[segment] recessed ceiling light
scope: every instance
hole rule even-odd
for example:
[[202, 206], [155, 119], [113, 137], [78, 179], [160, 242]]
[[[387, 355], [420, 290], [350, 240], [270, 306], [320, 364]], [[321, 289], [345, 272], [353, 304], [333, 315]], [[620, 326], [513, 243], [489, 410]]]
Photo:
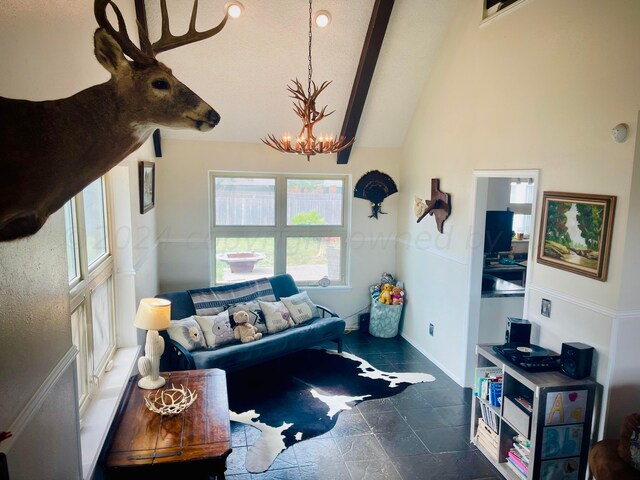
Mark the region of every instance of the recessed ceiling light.
[[235, 19], [241, 16], [244, 10], [243, 6], [240, 2], [236, 1], [230, 1], [232, 2], [228, 2], [225, 6], [227, 12], [230, 17]]
[[325, 10], [320, 10], [315, 14], [315, 18], [314, 19], [315, 23], [318, 27], [323, 28], [327, 26], [331, 23], [331, 16], [329, 12]]

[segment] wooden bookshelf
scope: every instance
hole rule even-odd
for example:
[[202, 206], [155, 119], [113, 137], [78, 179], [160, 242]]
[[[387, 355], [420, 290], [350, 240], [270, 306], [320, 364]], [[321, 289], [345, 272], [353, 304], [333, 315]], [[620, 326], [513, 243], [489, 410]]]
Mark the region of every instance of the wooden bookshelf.
[[[497, 417], [497, 430], [493, 439], [498, 445], [497, 459], [489, 452], [486, 432], [478, 432], [487, 428], [482, 425], [483, 409], [487, 401], [473, 394], [470, 439], [507, 479], [520, 480], [536, 480], [542, 478], [556, 478], [549, 473], [555, 470], [570, 474], [562, 478], [577, 479], [585, 478], [592, 423], [593, 411], [597, 383], [589, 379], [575, 380], [559, 372], [546, 372], [534, 373], [528, 372], [507, 361], [493, 351], [493, 345], [477, 345], [476, 350], [476, 368], [479, 373], [494, 366], [502, 371], [502, 398], [499, 407], [489, 406]], [[518, 461], [527, 468], [526, 475], [516, 473]], [[520, 438], [519, 449], [514, 446], [514, 437]], [[531, 412], [526, 407], [527, 399], [530, 400]], [[476, 437], [479, 433], [485, 436], [481, 439]], [[528, 456], [528, 464], [521, 459]], [[509, 465], [509, 456], [514, 466]]]

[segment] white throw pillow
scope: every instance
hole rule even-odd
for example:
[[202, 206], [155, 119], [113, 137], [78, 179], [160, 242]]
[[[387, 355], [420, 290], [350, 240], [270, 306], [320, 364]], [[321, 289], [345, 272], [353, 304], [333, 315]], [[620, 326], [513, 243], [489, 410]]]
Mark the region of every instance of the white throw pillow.
[[268, 333], [275, 333], [282, 331], [295, 325], [295, 323], [291, 320], [289, 312], [282, 302], [279, 301], [275, 302], [267, 302], [259, 301], [260, 307], [265, 317]]
[[196, 321], [193, 316], [178, 320], [172, 320], [168, 329], [167, 330], [169, 337], [190, 351], [206, 347], [205, 339], [202, 331], [197, 321]]
[[297, 325], [319, 316], [318, 310], [315, 304], [310, 299], [307, 292], [305, 291], [289, 297], [283, 297], [280, 299], [289, 311], [292, 319]]
[[224, 311], [214, 316], [194, 316], [197, 322], [203, 331], [207, 346], [210, 348], [217, 348], [235, 341], [233, 330], [230, 324], [228, 311]]

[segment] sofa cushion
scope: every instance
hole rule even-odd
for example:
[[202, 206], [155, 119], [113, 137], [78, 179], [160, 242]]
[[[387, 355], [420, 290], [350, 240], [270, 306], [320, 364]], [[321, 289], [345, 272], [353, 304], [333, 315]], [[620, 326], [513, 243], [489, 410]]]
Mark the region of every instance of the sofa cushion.
[[224, 345], [235, 342], [234, 334], [230, 322], [228, 311], [225, 310], [217, 315], [211, 316], [200, 316], [196, 315], [195, 318], [203, 332], [206, 344], [209, 348], [217, 348]]
[[204, 335], [197, 321], [193, 317], [190, 317], [179, 320], [172, 320], [168, 329], [167, 332], [170, 338], [183, 346], [189, 351], [205, 348], [206, 346]]
[[325, 341], [333, 340], [341, 336], [345, 327], [345, 322], [339, 318], [316, 318], [299, 326], [282, 331], [276, 335], [268, 335], [257, 341], [243, 344], [239, 343], [228, 345], [221, 349], [211, 350], [201, 350], [191, 352], [196, 369], [211, 368], [219, 368], [229, 370], [243, 368], [276, 358], [289, 353], [320, 344]]
[[239, 303], [231, 305], [227, 309], [232, 326], [234, 326], [233, 317], [238, 311], [245, 310], [249, 315], [249, 323], [255, 326], [259, 333], [267, 333], [267, 328], [262, 311], [261, 310], [258, 301], [250, 301], [252, 302]]
[[260, 307], [265, 317], [268, 333], [271, 334], [283, 331], [295, 325], [295, 323], [291, 320], [289, 312], [285, 306], [281, 301], [271, 302], [259, 301]]
[[297, 324], [303, 323], [319, 316], [318, 310], [316, 306], [309, 297], [307, 292], [304, 291], [292, 296], [286, 297], [281, 297], [281, 300], [289, 312], [293, 321]]

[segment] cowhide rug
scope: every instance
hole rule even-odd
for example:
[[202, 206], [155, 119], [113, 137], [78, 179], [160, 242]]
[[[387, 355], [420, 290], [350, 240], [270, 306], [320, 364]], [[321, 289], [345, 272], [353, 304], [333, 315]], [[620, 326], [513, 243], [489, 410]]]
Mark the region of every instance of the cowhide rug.
[[248, 472], [259, 473], [267, 470], [280, 452], [297, 442], [321, 435], [333, 428], [341, 411], [350, 409], [363, 400], [389, 397], [401, 392], [410, 384], [435, 381], [435, 377], [424, 373], [387, 373], [374, 368], [366, 361], [352, 354], [320, 349], [308, 349], [289, 355], [278, 360], [227, 374], [230, 414], [231, 420], [258, 428], [261, 432], [259, 439], [248, 449], [245, 465]]

